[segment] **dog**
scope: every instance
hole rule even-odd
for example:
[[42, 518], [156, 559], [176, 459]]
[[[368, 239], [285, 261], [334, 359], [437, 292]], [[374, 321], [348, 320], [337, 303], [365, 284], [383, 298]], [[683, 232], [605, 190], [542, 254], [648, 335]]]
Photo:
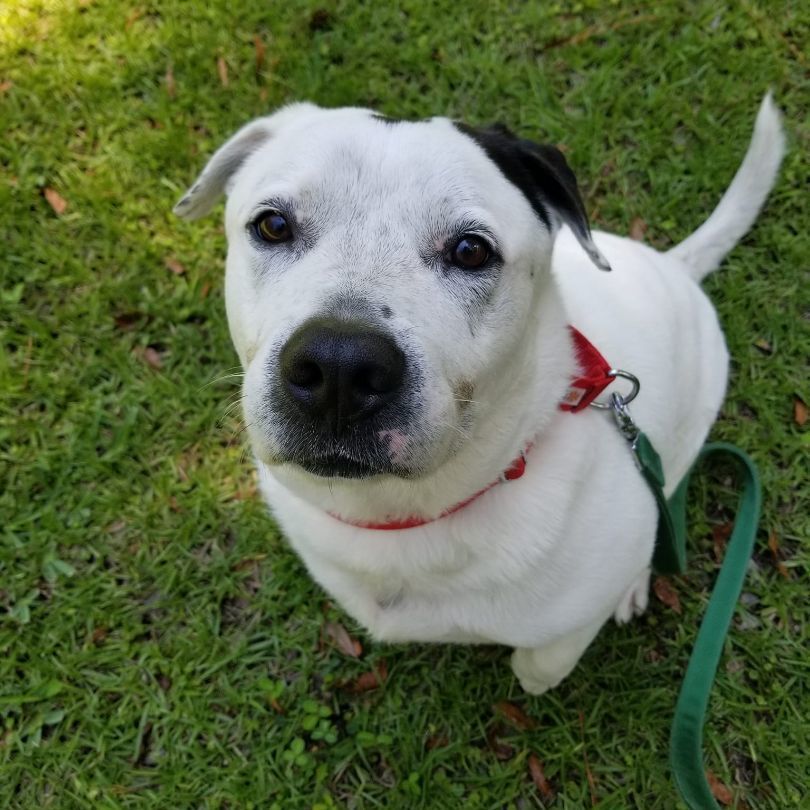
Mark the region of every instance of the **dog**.
[[[613, 366], [635, 375], [642, 385], [631, 412], [661, 456], [668, 496], [694, 462], [723, 401], [729, 357], [715, 311], [698, 284], [751, 227], [775, 180], [785, 147], [780, 115], [769, 94], [761, 103], [750, 147], [732, 183], [707, 221], [675, 248], [663, 253], [634, 240], [591, 230], [574, 175], [559, 149], [521, 139], [500, 125], [478, 130], [445, 118], [401, 122], [362, 108], [325, 109], [299, 102], [245, 125], [216, 152], [174, 211], [186, 220], [204, 216], [224, 192], [227, 239], [226, 306], [231, 336], [244, 370], [242, 405], [263, 495], [285, 534], [315, 580], [377, 639], [395, 642], [497, 643], [513, 647], [512, 667], [524, 690], [539, 695], [565, 679], [609, 617], [623, 623], [645, 610], [658, 513], [652, 496], [611, 416], [596, 408], [560, 410], [583, 363], [572, 326]], [[616, 378], [611, 388], [629, 400], [626, 382]]]

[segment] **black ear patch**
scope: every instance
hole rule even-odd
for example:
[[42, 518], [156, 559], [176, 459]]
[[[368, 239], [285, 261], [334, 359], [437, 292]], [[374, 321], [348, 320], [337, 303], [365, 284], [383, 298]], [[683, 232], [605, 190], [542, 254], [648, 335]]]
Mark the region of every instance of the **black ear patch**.
[[506, 179], [515, 185], [526, 197], [541, 220], [552, 230], [560, 219], [568, 225], [590, 258], [601, 269], [610, 271], [610, 266], [593, 243], [586, 211], [580, 195], [575, 176], [560, 150], [552, 146], [539, 144], [517, 137], [500, 123], [485, 129], [476, 129], [456, 122], [458, 129], [477, 143], [498, 167]]

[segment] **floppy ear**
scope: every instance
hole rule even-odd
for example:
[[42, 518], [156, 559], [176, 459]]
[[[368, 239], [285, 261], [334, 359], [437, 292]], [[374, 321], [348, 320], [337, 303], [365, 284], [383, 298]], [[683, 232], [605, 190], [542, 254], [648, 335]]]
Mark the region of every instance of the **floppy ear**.
[[228, 180], [250, 154], [271, 136], [270, 118], [261, 118], [250, 123], [241, 129], [216, 151], [195, 182], [174, 207], [174, 213], [184, 219], [191, 220], [198, 219], [209, 212], [225, 189]]
[[598, 268], [608, 271], [611, 267], [592, 241], [588, 219], [578, 188], [576, 179], [560, 150], [553, 146], [537, 144], [531, 141], [518, 138], [502, 125], [495, 125], [486, 129], [474, 129], [457, 123], [460, 130], [473, 139], [499, 168], [505, 177], [522, 191], [538, 215], [551, 230], [556, 230], [562, 221], [568, 225], [585, 251]]
[[257, 149], [277, 132], [282, 125], [293, 118], [305, 113], [317, 110], [316, 106], [306, 102], [287, 105], [272, 115], [254, 120], [236, 132], [211, 158], [196, 181], [174, 207], [173, 212], [182, 218], [190, 220], [198, 219], [209, 212], [221, 194], [227, 191], [227, 182], [252, 152]]

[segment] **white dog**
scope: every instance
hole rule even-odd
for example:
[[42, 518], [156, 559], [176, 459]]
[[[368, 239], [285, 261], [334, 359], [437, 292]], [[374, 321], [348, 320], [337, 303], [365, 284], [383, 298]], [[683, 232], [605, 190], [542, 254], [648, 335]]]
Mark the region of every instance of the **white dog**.
[[715, 212], [693, 235], [664, 255], [632, 239], [591, 232], [573, 175], [559, 150], [518, 139], [502, 127], [476, 131], [443, 118], [412, 122], [391, 120], [361, 108], [323, 109], [304, 102], [248, 124], [219, 149], [175, 211], [189, 220], [203, 215], [227, 192], [227, 310], [232, 337], [244, 369], [244, 409], [264, 495], [293, 546], [317, 581], [377, 638], [392, 641], [499, 643], [516, 647], [511, 664], [525, 691], [539, 694], [564, 679], [610, 615], [623, 622], [645, 609], [657, 516], [654, 500], [613, 420], [602, 410], [561, 411], [560, 400], [576, 404], [582, 358], [569, 325], [584, 334], [614, 368], [626, 369], [642, 381], [632, 414], [661, 455], [669, 495], [694, 460], [724, 399], [728, 353], [714, 310], [698, 285], [751, 226], [775, 180], [785, 145], [779, 112], [766, 96], [744, 162]]

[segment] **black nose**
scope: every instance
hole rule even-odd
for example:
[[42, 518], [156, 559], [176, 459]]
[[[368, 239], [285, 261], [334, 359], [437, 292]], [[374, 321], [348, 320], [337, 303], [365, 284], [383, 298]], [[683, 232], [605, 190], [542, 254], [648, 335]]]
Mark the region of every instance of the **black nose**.
[[318, 319], [306, 323], [292, 335], [280, 353], [280, 369], [283, 384], [300, 410], [314, 418], [327, 430], [337, 434], [348, 423], [366, 419], [393, 399], [402, 386], [406, 367], [404, 355], [390, 337], [370, 325], [329, 319]]

